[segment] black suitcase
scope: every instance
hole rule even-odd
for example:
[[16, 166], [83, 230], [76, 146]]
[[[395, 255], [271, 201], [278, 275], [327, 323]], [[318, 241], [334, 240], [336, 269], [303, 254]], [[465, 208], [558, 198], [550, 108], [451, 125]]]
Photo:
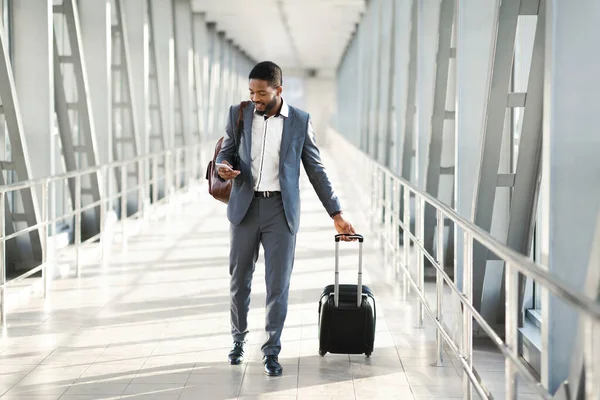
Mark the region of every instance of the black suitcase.
[[[374, 293], [367, 287], [362, 285], [362, 257], [363, 237], [359, 235], [348, 236], [359, 240], [359, 253], [358, 284], [339, 284], [339, 242], [342, 235], [337, 234], [335, 238], [335, 284], [326, 286], [323, 291], [319, 303], [319, 353], [322, 357], [328, 352], [346, 354], [363, 354], [370, 356], [374, 347], [376, 312]], [[359, 291], [363, 293], [358, 296]]]

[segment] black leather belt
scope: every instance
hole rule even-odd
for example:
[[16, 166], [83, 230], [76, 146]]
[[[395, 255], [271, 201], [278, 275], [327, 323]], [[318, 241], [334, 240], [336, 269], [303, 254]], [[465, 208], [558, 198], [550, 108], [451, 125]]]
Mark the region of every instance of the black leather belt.
[[279, 191], [255, 191], [254, 193], [254, 197], [263, 198], [267, 198], [277, 196], [278, 196], [282, 193]]

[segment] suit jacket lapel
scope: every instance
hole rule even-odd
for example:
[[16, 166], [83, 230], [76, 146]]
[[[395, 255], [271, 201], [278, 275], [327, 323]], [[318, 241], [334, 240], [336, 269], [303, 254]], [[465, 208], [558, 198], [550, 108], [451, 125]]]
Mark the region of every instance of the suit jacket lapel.
[[283, 166], [291, 140], [293, 136], [294, 132], [293, 128], [295, 120], [295, 114], [292, 108], [290, 106], [288, 114], [288, 117], [284, 119], [283, 131], [282, 136], [280, 152], [280, 158], [279, 169], [281, 170]]
[[252, 126], [254, 111], [254, 104], [250, 103], [244, 110], [243, 127], [243, 136], [245, 141], [246, 159], [251, 160], [252, 133]]

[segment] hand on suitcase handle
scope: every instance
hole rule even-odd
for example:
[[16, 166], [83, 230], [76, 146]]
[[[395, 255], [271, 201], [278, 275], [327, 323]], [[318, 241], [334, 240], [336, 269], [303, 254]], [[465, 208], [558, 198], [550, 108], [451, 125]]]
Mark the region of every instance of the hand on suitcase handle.
[[338, 242], [339, 242], [342, 237], [344, 237], [348, 239], [358, 239], [358, 241], [362, 243], [364, 240], [363, 236], [359, 234], [336, 234], [335, 237], [335, 241]]

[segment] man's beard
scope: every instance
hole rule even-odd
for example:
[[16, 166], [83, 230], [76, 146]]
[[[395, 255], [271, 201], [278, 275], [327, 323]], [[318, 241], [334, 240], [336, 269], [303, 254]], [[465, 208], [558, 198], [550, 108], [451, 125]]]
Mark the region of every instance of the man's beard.
[[277, 104], [277, 96], [275, 96], [266, 106], [264, 111], [256, 110], [256, 113], [260, 115], [264, 115], [273, 109]]

